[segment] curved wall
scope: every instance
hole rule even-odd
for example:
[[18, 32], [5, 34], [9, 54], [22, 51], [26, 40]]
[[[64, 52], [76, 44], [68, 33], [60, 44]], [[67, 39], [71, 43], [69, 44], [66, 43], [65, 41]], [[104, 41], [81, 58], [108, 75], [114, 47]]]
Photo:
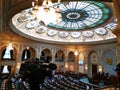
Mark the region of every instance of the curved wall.
[[[25, 48], [29, 47], [33, 49], [32, 51], [35, 51], [32, 53], [34, 53], [33, 57], [41, 58], [40, 57], [40, 53], [41, 55], [42, 50], [47, 49], [49, 49], [51, 53], [52, 57], [52, 61], [51, 62], [55, 63], [59, 66], [64, 65], [64, 66], [66, 69], [67, 70], [72, 70], [76, 72], [80, 71], [79, 64], [79, 55], [82, 53], [84, 57], [84, 64], [82, 66], [82, 73], [91, 73], [92, 76], [92, 66], [90, 65], [97, 64], [97, 72], [99, 72], [99, 66], [102, 66], [102, 71], [112, 74], [115, 74], [115, 72], [111, 70], [116, 66], [118, 60], [117, 59], [118, 55], [117, 48], [117, 43], [115, 42], [103, 44], [83, 45], [64, 45], [44, 43], [30, 40], [31, 39], [27, 39], [20, 36], [16, 36], [16, 34], [13, 34], [11, 35], [15, 37], [11, 39], [13, 40], [11, 42], [10, 39], [9, 35], [7, 35], [7, 33], [0, 36], [1, 40], [0, 45], [0, 58], [2, 53], [2, 52], [5, 47], [7, 47], [10, 42], [12, 43], [16, 54], [15, 57], [15, 61], [10, 61], [6, 62], [5, 60], [0, 60], [1, 63], [0, 64], [2, 66], [7, 64], [13, 66], [13, 71], [12, 73], [18, 72], [19, 70], [20, 65], [22, 62], [22, 53]], [[59, 52], [59, 50], [63, 51], [65, 56], [63, 62], [56, 62], [55, 59], [55, 55], [58, 50]], [[75, 60], [74, 62], [70, 62], [66, 61], [69, 59], [68, 56], [69, 52], [75, 52], [77, 49], [78, 55], [78, 56], [75, 56]], [[91, 52], [95, 52], [97, 55], [96, 60], [97, 58], [96, 62], [94, 62], [95, 60], [93, 59], [94, 55], [93, 56], [89, 56], [91, 55]], [[112, 59], [112, 64], [109, 64], [109, 58]], [[87, 65], [89, 69], [85, 69], [85, 66]], [[107, 68], [110, 67], [112, 68]]]

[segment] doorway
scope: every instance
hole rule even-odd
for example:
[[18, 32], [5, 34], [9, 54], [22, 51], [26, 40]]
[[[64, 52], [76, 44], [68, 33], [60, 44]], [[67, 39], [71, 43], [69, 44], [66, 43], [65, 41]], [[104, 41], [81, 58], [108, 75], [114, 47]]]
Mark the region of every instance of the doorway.
[[94, 76], [97, 72], [97, 64], [92, 64], [92, 76]]

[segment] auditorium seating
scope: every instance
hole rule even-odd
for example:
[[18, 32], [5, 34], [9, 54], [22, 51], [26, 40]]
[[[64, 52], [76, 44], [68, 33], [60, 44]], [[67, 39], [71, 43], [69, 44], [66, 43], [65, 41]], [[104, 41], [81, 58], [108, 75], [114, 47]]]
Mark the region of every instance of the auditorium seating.
[[[99, 88], [103, 88], [103, 86], [106, 86], [105, 87], [110, 85], [114, 85], [113, 84], [115, 81], [115, 77], [111, 76], [109, 76], [109, 79], [106, 79], [102, 81], [104, 81], [104, 85], [100, 85], [98, 84], [101, 82], [97, 83], [96, 84], [95, 79], [98, 78], [98, 79], [102, 78], [103, 79], [103, 77], [100, 77], [97, 73], [93, 78], [88, 78], [87, 75], [78, 73], [78, 74], [73, 72], [59, 73], [61, 72], [57, 73], [52, 78], [48, 77], [45, 79], [43, 84], [40, 84], [40, 89], [43, 90], [91, 90], [89, 89], [98, 90], [102, 90]], [[2, 80], [1, 86], [1, 90], [30, 90], [29, 85], [27, 82], [23, 82], [20, 75], [16, 74], [16, 75], [9, 77], [3, 79], [5, 80]], [[86, 78], [87, 80], [84, 79]], [[99, 76], [99, 78], [97, 77]]]

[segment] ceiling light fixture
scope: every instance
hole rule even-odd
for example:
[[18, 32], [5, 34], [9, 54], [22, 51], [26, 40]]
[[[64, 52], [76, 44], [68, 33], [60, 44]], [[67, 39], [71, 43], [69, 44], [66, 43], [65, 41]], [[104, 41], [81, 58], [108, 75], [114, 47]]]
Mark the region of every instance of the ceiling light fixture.
[[31, 14], [38, 22], [42, 22], [46, 25], [50, 24], [51, 23], [55, 24], [56, 23], [62, 19], [61, 16], [60, 10], [59, 7], [60, 0], [58, 0], [58, 2], [53, 4], [51, 0], [44, 0], [41, 6], [39, 5], [38, 4], [38, 0], [34, 0], [36, 1], [32, 2], [32, 7]]

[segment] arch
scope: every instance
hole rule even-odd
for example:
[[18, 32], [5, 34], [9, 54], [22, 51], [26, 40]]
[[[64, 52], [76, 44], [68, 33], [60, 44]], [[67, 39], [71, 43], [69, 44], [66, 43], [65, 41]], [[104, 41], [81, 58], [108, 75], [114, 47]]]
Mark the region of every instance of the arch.
[[17, 52], [16, 48], [12, 45], [13, 49], [9, 49], [7, 47], [9, 46], [3, 46], [0, 51], [1, 51], [1, 55], [0, 56], [1, 56], [1, 60], [15, 60], [17, 56]]
[[30, 59], [31, 55], [31, 54], [30, 50], [26, 48], [26, 49], [23, 50], [22, 55], [22, 61], [26, 61], [26, 60]]
[[72, 51], [68, 53], [68, 60], [66, 61], [71, 62], [75, 62], [75, 58], [74, 51], [73, 53]]
[[1, 66], [1, 74], [9, 74], [11, 69], [11, 66], [5, 65], [3, 66]]
[[109, 73], [110, 74], [115, 75], [115, 71], [113, 69], [115, 66], [117, 62], [115, 59], [116, 55], [116, 54], [113, 50], [109, 49], [108, 49], [104, 51], [102, 55], [102, 62], [103, 70], [105, 73]]
[[36, 54], [35, 50], [33, 50], [35, 49], [31, 47], [27, 47], [23, 50], [22, 55], [22, 61], [25, 61], [31, 58], [34, 58]]
[[98, 62], [99, 64], [98, 59], [98, 55], [96, 51], [91, 51], [88, 55], [88, 66], [87, 64], [88, 68], [88, 73], [89, 77], [91, 77], [98, 72]]
[[83, 65], [84, 63], [84, 54], [82, 53], [79, 54], [79, 59], [78, 63], [79, 65]]
[[13, 72], [11, 72], [12, 68], [12, 66], [8, 65], [3, 65], [5, 66], [1, 66], [1, 71], [0, 69], [1, 75], [9, 75]]
[[60, 62], [64, 62], [65, 60], [65, 54], [62, 50], [58, 50], [55, 55], [55, 61]]
[[[18, 50], [16, 45], [12, 45], [13, 49], [11, 50], [10, 51], [9, 56], [10, 54], [9, 58], [3, 58], [4, 55], [8, 46], [7, 42], [6, 44], [2, 45], [0, 52], [1, 63], [2, 61], [4, 63], [2, 64], [0, 65], [1, 71], [0, 69], [1, 73], [3, 68], [4, 70], [4, 66], [7, 65], [8, 66], [9, 74], [11, 74], [15, 72], [15, 70], [18, 58], [17, 60], [17, 50]], [[4, 64], [5, 61], [7, 63]], [[8, 63], [11, 62], [11, 64]], [[10, 44], [10, 43], [9, 42], [9, 44]], [[6, 55], [6, 57], [7, 57], [7, 56]]]
[[98, 55], [96, 51], [91, 51], [88, 55], [88, 59], [90, 63], [95, 64], [99, 63], [98, 62]]
[[40, 56], [40, 61], [43, 62], [49, 63], [52, 59], [52, 51], [51, 53], [50, 49], [46, 48], [42, 50]]

